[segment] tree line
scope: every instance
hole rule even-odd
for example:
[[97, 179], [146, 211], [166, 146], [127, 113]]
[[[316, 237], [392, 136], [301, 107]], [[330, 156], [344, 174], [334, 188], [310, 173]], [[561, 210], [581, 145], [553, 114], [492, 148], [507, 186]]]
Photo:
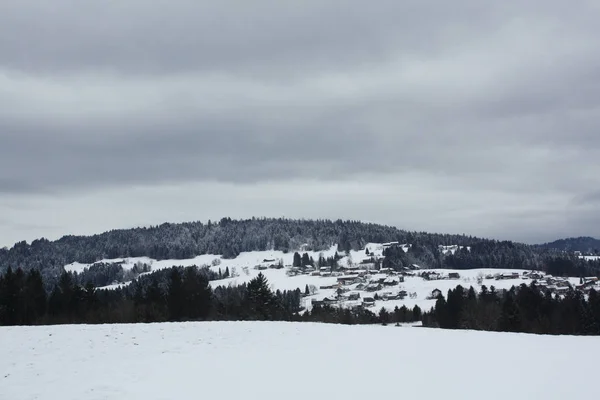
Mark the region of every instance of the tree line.
[[142, 323], [176, 321], [237, 320], [305, 321], [347, 324], [398, 323], [419, 321], [422, 313], [418, 306], [410, 310], [404, 306], [389, 312], [383, 308], [376, 314], [366, 309], [340, 309], [328, 306], [316, 306], [307, 312], [303, 306], [302, 299], [306, 294], [299, 289], [286, 291], [273, 290], [266, 278], [262, 273], [248, 282], [238, 286], [219, 286], [211, 288], [207, 269], [195, 267], [174, 267], [141, 276], [129, 285], [113, 289], [97, 289], [90, 283], [80, 285], [73, 274], [65, 272], [48, 293], [41, 275], [37, 270], [25, 271], [8, 269], [0, 278], [0, 325], [26, 325], [57, 324]]
[[571, 289], [559, 297], [541, 289], [533, 283], [529, 285], [522, 284], [509, 290], [496, 291], [494, 287], [487, 288], [484, 284], [478, 294], [472, 287], [466, 289], [459, 285], [455, 289], [449, 290], [446, 298], [441, 296], [436, 300], [435, 308], [423, 315], [423, 326], [451, 329], [465, 329], [543, 334], [600, 335], [600, 295], [592, 288], [587, 296], [580, 291]]
[[[216, 222], [193, 222], [178, 224], [165, 224], [143, 228], [115, 230], [92, 236], [67, 236], [55, 241], [44, 239], [35, 240], [30, 244], [21, 241], [10, 248], [0, 248], [0, 273], [6, 272], [7, 268], [29, 270], [37, 268], [48, 285], [54, 285], [62, 273], [64, 266], [76, 262], [89, 264], [104, 260], [112, 260], [133, 257], [147, 257], [158, 260], [172, 259], [176, 260], [192, 258], [204, 254], [221, 255], [225, 258], [233, 258], [245, 251], [279, 250], [284, 252], [325, 250], [337, 243], [339, 253], [362, 249], [369, 242], [381, 243], [394, 241], [413, 244], [411, 249], [404, 254], [390, 255], [388, 261], [399, 267], [417, 264], [425, 268], [471, 269], [476, 268], [519, 268], [544, 270], [550, 266], [548, 262], [558, 257], [568, 260], [560, 267], [564, 273], [574, 273], [585, 270], [587, 274], [600, 271], [600, 262], [581, 260], [562, 252], [548, 248], [503, 241], [488, 240], [469, 236], [405, 231], [393, 227], [356, 221], [306, 220], [256, 218], [241, 220], [224, 218]], [[127, 273], [114, 266], [105, 266], [114, 269], [109, 273], [102, 273], [94, 278], [85, 278], [103, 284]], [[450, 245], [469, 246], [470, 250], [464, 249], [453, 254], [446, 254], [439, 250], [439, 245]], [[310, 260], [299, 259], [300, 264], [305, 264]], [[335, 260], [324, 260], [333, 265]]]

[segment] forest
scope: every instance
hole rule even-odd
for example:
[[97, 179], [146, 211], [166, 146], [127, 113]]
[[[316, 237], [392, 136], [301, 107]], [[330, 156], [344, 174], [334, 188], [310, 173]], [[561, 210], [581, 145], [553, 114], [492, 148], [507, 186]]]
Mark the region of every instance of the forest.
[[26, 273], [19, 269], [14, 271], [10, 268], [0, 278], [0, 325], [78, 324], [121, 323], [142, 323], [176, 321], [237, 320], [270, 320], [323, 322], [347, 324], [363, 324], [419, 321], [421, 317], [421, 311], [417, 306], [413, 309], [398, 308], [391, 313], [383, 309], [377, 314], [364, 309], [346, 310], [319, 306], [303, 314], [302, 299], [310, 290], [273, 291], [264, 275], [260, 274], [249, 282], [238, 286], [218, 286], [212, 289], [208, 281], [220, 278], [208, 269], [195, 267], [175, 267], [141, 276], [132, 284], [122, 288], [97, 290], [92, 284], [79, 285], [72, 273], [63, 273], [58, 282], [48, 294], [39, 271], [33, 269]]
[[454, 290], [449, 290], [446, 299], [442, 295], [437, 299], [434, 309], [423, 314], [423, 325], [429, 327], [438, 327], [448, 329], [464, 329], [542, 334], [600, 335], [600, 295], [592, 288], [587, 296], [579, 290], [570, 290], [562, 297], [553, 296], [549, 291], [542, 290], [533, 283], [529, 285], [524, 284], [504, 291], [496, 291], [492, 285], [489, 289], [483, 285], [478, 294], [472, 287], [466, 289], [459, 285]]
[[[406, 231], [388, 226], [356, 221], [304, 220], [257, 218], [238, 220], [224, 218], [217, 222], [195, 222], [176, 224], [167, 223], [154, 227], [117, 230], [91, 236], [67, 236], [55, 241], [44, 239], [35, 240], [30, 244], [21, 241], [10, 248], [0, 249], [0, 274], [10, 267], [15, 271], [19, 268], [25, 272], [39, 270], [48, 291], [57, 283], [66, 265], [74, 262], [91, 263], [108, 259], [145, 256], [156, 260], [192, 258], [202, 254], [219, 254], [226, 258], [234, 258], [241, 252], [273, 249], [290, 252], [300, 249], [319, 251], [338, 243], [340, 252], [362, 249], [366, 243], [373, 242], [380, 243], [394, 241], [413, 244], [411, 250], [404, 254], [389, 254], [387, 258], [388, 265], [396, 269], [415, 263], [425, 268], [471, 269], [476, 268], [517, 268], [542, 270], [558, 275], [580, 276], [585, 275], [596, 275], [600, 270], [600, 262], [580, 260], [571, 253], [546, 247], [534, 246], [507, 241], [500, 241], [478, 238], [470, 236]], [[127, 281], [148, 270], [143, 264], [135, 271], [124, 271], [116, 265], [97, 266], [94, 271], [86, 271], [86, 276], [78, 278], [83, 282], [91, 282], [97, 287], [117, 281]], [[464, 248], [454, 254], [443, 254], [439, 249], [439, 245], [469, 246], [470, 250]]]

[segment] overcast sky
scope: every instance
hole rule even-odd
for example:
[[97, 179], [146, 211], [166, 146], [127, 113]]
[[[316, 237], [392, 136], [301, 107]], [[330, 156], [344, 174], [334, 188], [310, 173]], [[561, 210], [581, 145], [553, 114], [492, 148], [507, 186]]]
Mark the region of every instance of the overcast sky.
[[358, 219], [394, 225], [405, 229], [467, 234], [537, 243], [567, 236], [600, 236], [600, 3], [596, 1], [527, 1], [483, 2], [479, 0], [295, 1], [116, 0], [97, 2], [74, 0], [1, 0], [0, 5], [0, 246], [41, 237], [55, 239], [65, 234], [90, 234], [112, 229], [171, 222], [257, 216]]

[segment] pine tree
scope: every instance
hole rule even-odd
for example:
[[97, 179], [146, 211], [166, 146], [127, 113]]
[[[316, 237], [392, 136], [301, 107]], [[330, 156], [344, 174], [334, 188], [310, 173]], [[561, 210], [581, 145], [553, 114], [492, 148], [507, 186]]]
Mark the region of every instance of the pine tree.
[[275, 296], [269, 286], [267, 279], [261, 272], [247, 284], [247, 300], [252, 314], [255, 318], [268, 320], [273, 318], [276, 311], [277, 301]]
[[382, 307], [379, 312], [379, 320], [383, 325], [387, 325], [390, 321], [390, 315], [388, 311], [383, 307]]
[[308, 253], [304, 253], [302, 256], [301, 263], [301, 267], [303, 267], [303, 268], [311, 264], [311, 261], [309, 256]]
[[25, 291], [26, 311], [26, 323], [35, 323], [41, 320], [45, 316], [47, 307], [47, 296], [42, 278], [40, 272], [37, 270], [30, 270], [26, 278]]
[[208, 281], [205, 276], [200, 273], [194, 267], [189, 267], [184, 270], [182, 289], [183, 293], [183, 317], [186, 319], [204, 319], [209, 315], [211, 308], [212, 292]]
[[293, 258], [293, 267], [298, 268], [302, 267], [302, 258], [298, 252], [295, 252]]
[[422, 311], [418, 305], [415, 305], [412, 311], [412, 321], [420, 321], [422, 318]]
[[18, 286], [17, 279], [11, 267], [9, 267], [0, 283], [0, 323], [3, 325], [15, 325], [18, 321], [18, 304], [20, 288]]
[[169, 317], [169, 320], [174, 321], [178, 321], [182, 319], [184, 311], [185, 303], [182, 278], [179, 270], [177, 267], [173, 267], [170, 272], [167, 296], [167, 301]]

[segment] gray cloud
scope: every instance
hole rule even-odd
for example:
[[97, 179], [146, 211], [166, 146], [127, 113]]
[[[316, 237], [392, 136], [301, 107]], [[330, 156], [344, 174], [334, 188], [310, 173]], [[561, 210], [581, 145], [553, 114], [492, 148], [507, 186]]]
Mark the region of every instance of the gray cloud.
[[[452, 231], [488, 215], [493, 222], [485, 232], [499, 236], [517, 230], [524, 219], [538, 228], [522, 237], [536, 238], [549, 229], [560, 233], [560, 223], [593, 234], [595, 228], [586, 217], [600, 206], [585, 199], [600, 183], [596, 159], [600, 145], [600, 37], [597, 26], [598, 6], [593, 1], [483, 4], [473, 0], [453, 2], [379, 1], [372, 3], [309, 0], [294, 4], [263, 0], [250, 3], [239, 1], [201, 2], [186, 0], [147, 2], [132, 0], [91, 5], [69, 0], [57, 0], [49, 4], [28, 0], [7, 0], [0, 3], [0, 199], [5, 196], [33, 199], [44, 194], [57, 196], [136, 185], [160, 186], [217, 182], [241, 185], [292, 180], [330, 183], [379, 181], [383, 185], [416, 182], [413, 188], [437, 199], [451, 189], [463, 198], [453, 208], [469, 207], [451, 223], [439, 225]], [[516, 195], [521, 208], [505, 209], [499, 197]], [[558, 223], [553, 216], [572, 206], [571, 218]], [[436, 225], [424, 220], [421, 224], [437, 231]], [[307, 205], [303, 212], [311, 216], [314, 209]]]

